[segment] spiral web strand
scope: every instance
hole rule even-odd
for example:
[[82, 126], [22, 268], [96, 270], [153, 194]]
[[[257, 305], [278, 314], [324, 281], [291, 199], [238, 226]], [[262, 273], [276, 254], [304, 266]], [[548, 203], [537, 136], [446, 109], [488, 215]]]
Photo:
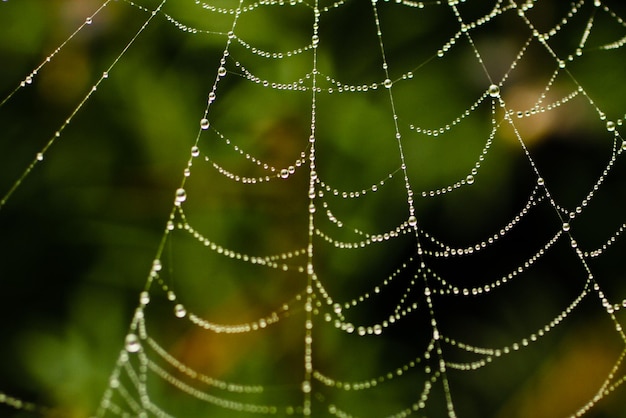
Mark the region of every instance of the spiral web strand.
[[[202, 68], [203, 108], [191, 99], [195, 133], [175, 142], [183, 158], [147, 277], [135, 298], [132, 317], [93, 416], [370, 416], [483, 416], [477, 401], [470, 408], [474, 378], [497, 385], [497, 374], [527, 354], [538, 369], [537, 355], [565, 334], [564, 328], [588, 315], [599, 320], [613, 347], [597, 385], [557, 413], [580, 417], [618, 398], [624, 380], [626, 287], [620, 286], [624, 196], [619, 194], [626, 142], [620, 133], [626, 116], [617, 85], [603, 90], [590, 71], [619, 72], [626, 42], [624, 11], [616, 2], [584, 1], [558, 4], [542, 1], [442, 1], [200, 1], [154, 1], [106, 0], [0, 101], [0, 113], [38, 84], [40, 78], [84, 33], [112, 24], [126, 12], [139, 16], [137, 25], [27, 165], [10, 180], [0, 202], [0, 217], [9, 209], [28, 180], [42, 170], [101, 91], [125, 76], [123, 66], [155, 25], [177, 40], [206, 42], [205, 47], [219, 51], [209, 69]], [[540, 144], [542, 136], [574, 136], [580, 129], [602, 153], [601, 169], [575, 167], [593, 175], [575, 184], [559, 180], [560, 163], [545, 160]], [[44, 415], [55, 409], [17, 398], [8, 390], [0, 393], [0, 404], [14, 411]], [[516, 327], [487, 337], [480, 323], [513, 313]], [[243, 350], [247, 350], [227, 367], [210, 359], [218, 350]], [[291, 33], [268, 41], [262, 30], [270, 25]], [[237, 223], [251, 223], [261, 232], [223, 232]], [[616, 215], [598, 213], [604, 198], [621, 211]], [[502, 187], [516, 187], [515, 203], [506, 203]], [[494, 222], [471, 227], [477, 211]], [[265, 136], [257, 132], [270, 120], [280, 125]], [[441, 227], [455, 217], [467, 231]], [[553, 307], [532, 308], [557, 294]], [[578, 145], [560, 140], [559, 148]], [[453, 101], [447, 94], [461, 88]], [[612, 229], [593, 227], [601, 221]]]

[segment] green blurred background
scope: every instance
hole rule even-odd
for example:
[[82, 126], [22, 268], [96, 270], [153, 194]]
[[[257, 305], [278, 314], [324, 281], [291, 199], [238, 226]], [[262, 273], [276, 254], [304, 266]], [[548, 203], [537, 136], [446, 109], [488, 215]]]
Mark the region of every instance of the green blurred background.
[[[51, 416], [85, 417], [93, 414], [106, 387], [170, 214], [175, 190], [179, 188], [233, 18], [201, 9], [192, 1], [169, 1], [162, 10], [188, 26], [218, 34], [183, 32], [159, 14], [136, 40], [0, 212], [0, 391], [53, 408]], [[435, 53], [460, 27], [449, 5], [430, 4], [422, 10], [380, 1], [378, 7], [385, 48], [410, 182], [416, 194], [464, 180], [480, 155], [492, 125], [488, 99], [446, 134], [434, 137], [415, 132], [410, 125], [432, 129], [447, 124], [470, 107], [492, 82], [500, 81], [531, 33], [513, 10], [470, 32], [486, 68], [482, 68], [463, 35], [442, 59]], [[625, 347], [594, 292], [562, 324], [532, 345], [474, 372], [448, 372], [452, 393], [459, 417], [566, 417], [592, 397]], [[322, 180], [339, 189], [357, 191], [387, 179], [380, 191], [352, 200], [325, 195], [331, 211], [347, 225], [342, 231], [324, 220], [320, 199], [315, 222], [342, 241], [360, 239], [349, 228], [380, 234], [408, 219], [408, 207], [387, 89], [380, 88], [363, 93], [321, 93], [317, 99], [317, 170]], [[0, 109], [0, 193], [5, 194], [148, 18], [147, 12], [124, 1], [111, 2], [42, 69], [32, 84], [18, 91]], [[238, 252], [254, 255], [276, 254], [307, 246], [308, 167], [304, 166], [288, 179], [254, 186], [231, 182], [197, 158], [186, 186], [188, 197], [184, 207], [192, 225], [212, 240]], [[262, 79], [290, 84], [311, 71], [311, 51], [286, 60], [265, 60], [234, 42], [209, 117], [214, 128], [250, 154], [279, 168], [293, 164], [307, 148], [311, 119], [311, 93], [272, 90], [242, 78], [235, 61]], [[300, 403], [303, 347], [302, 307], [270, 330], [237, 337], [207, 335], [172, 317], [170, 305], [155, 287], [147, 321], [151, 331], [168, 350], [202, 373], [270, 388], [258, 401]], [[444, 335], [478, 346], [503, 347], [530, 335], [554, 318], [582, 291], [587, 274], [563, 239], [547, 255], [504, 288], [477, 298], [435, 297], [435, 314]], [[248, 321], [280, 307], [303, 292], [306, 276], [232, 261], [210, 252], [181, 232], [173, 232], [165, 247], [164, 277], [190, 309], [216, 321]], [[537, 180], [511, 127], [502, 122], [473, 185], [436, 198], [415, 198], [420, 228], [454, 246], [467, 246], [497, 233], [523, 206]], [[593, 187], [610, 158], [614, 140], [595, 110], [582, 94], [547, 113], [513, 121], [556, 202], [573, 210]], [[91, 0], [11, 0], [0, 3], [0, 92], [3, 99], [102, 4]], [[421, 308], [377, 338], [342, 334], [317, 317], [314, 335], [315, 366], [338, 379], [356, 381], [382, 375], [421, 355], [431, 333], [420, 281], [409, 298]], [[370, 85], [385, 79], [371, 3], [352, 1], [321, 15], [318, 71], [345, 84]], [[597, 46], [626, 37], [626, 27], [598, 8], [583, 56], [575, 58], [554, 82], [545, 103], [562, 98], [580, 86], [610, 120], [625, 119], [624, 49], [601, 51]], [[349, 301], [379, 284], [415, 253], [415, 240], [410, 234], [359, 250], [340, 250], [315, 237], [315, 266], [321, 281], [337, 302]], [[507, 274], [530, 256], [561, 227], [557, 213], [543, 201], [507, 238], [481, 255], [443, 260], [426, 257], [427, 265], [452, 283], [478, 285]], [[309, 44], [313, 19], [309, 5], [264, 6], [242, 15], [234, 32], [249, 44], [272, 51], [286, 51]], [[322, 416], [331, 402], [358, 416], [386, 416], [417, 401], [424, 377], [420, 366], [404, 376], [368, 392], [345, 393], [315, 385], [314, 416]], [[599, 191], [571, 226], [582, 249], [597, 249], [624, 221], [626, 167], [621, 154]], [[535, 40], [503, 83], [501, 95], [510, 109], [531, 108], [558, 65]], [[589, 266], [611, 302], [625, 300], [624, 241], [620, 240]], [[368, 325], [386, 319], [418, 266], [414, 261], [386, 292], [348, 313], [351, 322]], [[190, 398], [155, 380], [153, 397], [176, 416], [238, 416]], [[262, 172], [209, 130], [200, 137], [201, 152], [236, 174], [256, 176]], [[548, 43], [559, 57], [574, 54], [594, 7], [586, 3]], [[571, 8], [563, 1], [539, 1], [527, 14], [540, 32], [555, 26]], [[590, 411], [591, 417], [626, 417], [623, 387]], [[491, 12], [494, 2], [468, 2], [458, 5], [467, 22]], [[425, 413], [430, 417], [445, 416], [445, 402], [438, 382]], [[444, 358], [462, 362], [474, 358], [444, 344]], [[0, 404], [1, 416], [33, 416]], [[626, 17], [623, 3], [605, 2], [618, 16]], [[152, 11], [160, 2], [144, 0], [136, 3]]]

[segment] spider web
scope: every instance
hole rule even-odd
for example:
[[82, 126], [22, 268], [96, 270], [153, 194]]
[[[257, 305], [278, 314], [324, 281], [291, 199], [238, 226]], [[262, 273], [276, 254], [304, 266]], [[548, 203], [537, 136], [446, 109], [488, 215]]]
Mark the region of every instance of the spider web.
[[17, 414], [88, 416], [387, 416], [623, 416], [625, 288], [623, 282], [624, 163], [622, 66], [626, 33], [623, 7], [618, 2], [472, 1], [149, 1], [109, 0], [101, 2], [3, 2], [4, 62], [16, 63], [3, 69], [1, 201], [5, 335], [0, 406]]

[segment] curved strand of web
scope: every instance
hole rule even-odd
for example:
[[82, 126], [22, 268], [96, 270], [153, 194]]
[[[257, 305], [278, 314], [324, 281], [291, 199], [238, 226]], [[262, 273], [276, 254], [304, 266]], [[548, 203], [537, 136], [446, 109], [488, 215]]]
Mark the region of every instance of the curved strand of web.
[[456, 368], [463, 370], [471, 370], [487, 365], [497, 358], [520, 350], [534, 343], [555, 329], [579, 306], [582, 301], [591, 291], [593, 286], [592, 281], [592, 276], [589, 276], [586, 281], [582, 290], [573, 300], [569, 305], [547, 323], [532, 333], [510, 344], [498, 348], [480, 347], [467, 343], [459, 341], [446, 335], [441, 335], [441, 340], [445, 343], [467, 352], [484, 356], [484, 358], [476, 362], [460, 363], [454, 363]]
[[472, 295], [474, 296], [486, 294], [495, 289], [508, 283], [520, 274], [528, 269], [547, 253], [550, 248], [558, 241], [565, 231], [561, 228], [555, 235], [530, 257], [521, 263], [509, 273], [498, 278], [489, 283], [476, 287], [469, 288], [451, 284], [428, 268], [427, 273], [444, 287], [436, 292], [442, 295], [467, 296]]
[[[274, 173], [283, 171], [268, 163], [264, 162], [248, 153], [239, 146], [233, 143], [232, 141], [211, 125], [211, 128], [225, 144], [229, 146], [247, 160], [249, 160], [259, 166], [265, 170], [268, 170]], [[301, 152], [300, 157], [292, 164], [298, 167], [306, 163], [306, 151], [309, 147], [308, 143], [304, 151]], [[197, 147], [194, 152], [193, 148], [191, 153], [195, 154], [200, 151]]]
[[51, 407], [44, 406], [30, 402], [25, 401], [0, 391], [0, 405], [7, 406], [12, 408], [16, 410], [23, 411], [30, 413], [34, 413], [43, 416], [47, 416], [52, 415], [53, 411]]
[[348, 0], [337, 0], [328, 6], [323, 7], [319, 9], [321, 14], [322, 13], [326, 13], [339, 8], [348, 3], [350, 1]]
[[601, 255], [612, 246], [626, 229], [626, 223], [623, 223], [606, 241], [602, 246], [598, 248], [584, 253], [584, 256], [588, 258], [595, 258]]
[[[460, 30], [453, 35], [437, 52], [437, 57], [443, 57], [457, 42], [462, 36], [468, 35], [473, 30], [489, 22], [496, 17], [509, 10], [515, 9], [513, 5], [506, 6], [502, 7], [501, 1], [498, 1], [490, 13], [469, 23], [460, 22], [461, 26]], [[450, 3], [458, 17], [458, 11], [456, 8], [456, 2], [450, 2]]]
[[[430, 398], [430, 393], [434, 384], [438, 381], [441, 376], [441, 372], [437, 371], [431, 374], [429, 379], [425, 380], [422, 390], [420, 393], [419, 401], [415, 402], [409, 407], [385, 417], [386, 418], [404, 418], [413, 414], [425, 408], [427, 403]], [[333, 404], [329, 404], [328, 409], [328, 413], [332, 416], [340, 418], [354, 418], [349, 413]]]
[[[387, 418], [403, 418], [412, 415], [416, 412], [425, 409], [427, 403], [430, 398], [430, 393], [435, 383], [441, 378], [447, 378], [440, 370], [436, 370], [431, 374], [429, 379], [424, 382], [424, 386], [421, 393], [418, 401], [413, 403], [410, 407], [405, 408], [400, 411], [388, 416]], [[430, 370], [430, 366], [425, 368], [426, 371]], [[444, 383], [445, 387], [448, 384]], [[448, 380], [444, 380], [445, 383]]]
[[618, 132], [615, 130], [615, 138], [613, 150], [610, 159], [602, 173], [598, 178], [586, 196], [574, 210], [568, 210], [555, 202], [551, 202], [555, 208], [567, 216], [572, 220], [585, 211], [584, 208], [588, 206], [595, 194], [595, 193], [599, 191], [602, 185], [611, 172], [613, 168], [618, 156], [626, 151], [626, 141], [622, 141], [621, 146], [617, 147], [618, 138], [621, 139]]
[[152, 337], [148, 336], [145, 340], [150, 348], [171, 366], [183, 374], [208, 386], [216, 388], [225, 391], [235, 393], [260, 393], [264, 391], [264, 387], [261, 385], [248, 385], [232, 382], [220, 380], [197, 372], [195, 370], [173, 356], [165, 349], [158, 344]]
[[[597, 1], [597, 2], [604, 12], [610, 15], [615, 21], [621, 25], [626, 28], [626, 21], [619, 16], [614, 12], [606, 5], [601, 2], [602, 1]], [[597, 49], [609, 50], [614, 49], [618, 49], [626, 45], [626, 36], [625, 36], [614, 42], [602, 45]]]
[[[342, 308], [340, 304], [336, 303], [333, 306], [333, 311], [339, 319], [332, 320], [333, 316], [329, 311], [324, 316], [325, 321], [333, 324], [335, 328], [348, 334], [355, 334], [361, 337], [370, 336], [378, 336], [383, 334], [387, 328], [400, 323], [400, 321], [408, 316], [413, 312], [418, 310], [418, 303], [416, 302], [409, 304], [408, 300], [411, 293], [416, 286], [416, 282], [413, 278], [400, 296], [397, 304], [387, 318], [373, 324], [367, 325], [356, 325], [345, 320], [341, 310], [336, 307]], [[359, 302], [362, 302], [366, 299], [359, 297]], [[332, 300], [326, 302], [330, 307]]]
[[281, 407], [273, 405], [268, 405], [242, 402], [231, 400], [213, 395], [205, 391], [199, 390], [176, 377], [168, 372], [152, 361], [146, 358], [147, 365], [152, 372], [163, 380], [167, 382], [180, 391], [189, 395], [201, 401], [232, 411], [242, 412], [266, 415], [274, 415], [280, 412], [285, 414], [290, 407]]
[[[240, 14], [248, 13], [258, 8], [265, 8], [275, 6], [289, 6], [291, 7], [303, 5], [312, 9], [315, 8], [303, 0], [260, 0], [237, 9]], [[195, 0], [195, 4], [205, 10], [218, 13], [231, 15], [235, 13], [235, 9], [216, 6], [200, 0]]]
[[234, 73], [239, 76], [255, 84], [259, 84], [264, 87], [278, 90], [308, 92], [312, 91], [312, 87], [306, 85], [308, 80], [313, 76], [310, 72], [301, 77], [297, 81], [293, 81], [289, 83], [281, 83], [273, 81], [257, 76], [246, 68], [238, 61], [234, 60], [235, 66], [240, 69], [240, 73]]
[[336, 304], [333, 308], [336, 313], [348, 310], [383, 292], [388, 286], [390, 286], [399, 275], [405, 272], [415, 259], [414, 257], [410, 257], [410, 258], [378, 284], [368, 291], [341, 304]]
[[[162, 11], [160, 12], [168, 22], [181, 31], [187, 33], [194, 34], [217, 35], [227, 35], [222, 32], [202, 29], [195, 27], [190, 26], [183, 23], [169, 14]], [[130, 0], [122, 0], [127, 4], [147, 13], [152, 13], [152, 10], [142, 5]]]
[[[443, 251], [423, 249], [423, 254], [439, 258], [446, 258], [452, 256], [456, 256], [471, 255], [488, 247], [503, 237], [517, 226], [526, 215], [536, 206], [545, 199], [545, 195], [537, 196], [539, 190], [543, 183], [536, 185], [527, 200], [524, 207], [504, 226], [499, 231], [488, 238], [475, 244], [464, 247], [453, 247], [441, 241], [431, 234], [420, 228], [418, 232], [438, 247]], [[319, 229], [316, 230], [316, 234], [336, 247], [344, 249], [363, 248], [372, 244], [389, 240], [411, 232], [411, 228], [407, 220], [393, 229], [381, 234], [374, 234], [368, 233], [356, 228], [349, 228], [354, 234], [365, 237], [363, 240], [350, 242], [338, 240], [333, 238], [328, 234]], [[323, 207], [326, 211], [326, 217], [335, 225], [339, 228], [345, 228], [344, 222], [335, 215], [328, 207], [327, 201], [323, 201]]]
[[439, 128], [431, 128], [419, 127], [412, 124], [409, 125], [409, 129], [430, 136], [438, 136], [443, 134], [462, 122], [467, 117], [471, 114], [471, 112], [478, 108], [487, 97], [492, 97], [492, 114], [495, 118], [495, 109], [493, 108], [499, 94], [499, 90], [509, 77], [512, 72], [517, 66], [531, 44], [533, 39], [532, 35], [526, 40], [525, 44], [521, 47], [511, 65], [498, 84], [492, 85], [497, 87], [497, 91], [493, 91], [491, 86], [468, 108], [459, 116]]
[[422, 191], [421, 196], [425, 198], [428, 197], [433, 197], [452, 192], [452, 191], [460, 189], [462, 187], [472, 185], [475, 181], [475, 177], [479, 172], [479, 170], [487, 155], [495, 137], [495, 135], [501, 123], [496, 123], [495, 116], [495, 105], [492, 103], [492, 127], [485, 144], [479, 156], [469, 174], [467, 174], [465, 178], [445, 187], [437, 189], [432, 189], [428, 191]]
[[32, 84], [35, 80], [40, 70], [53, 60], [60, 51], [82, 30], [93, 23], [93, 19], [113, 0], [105, 0], [91, 15], [87, 17], [83, 23], [68, 37], [50, 54], [27, 76], [18, 85], [11, 93], [0, 102], [0, 108], [14, 96], [19, 90]]
[[[371, 84], [353, 85], [343, 84], [332, 77], [319, 73], [320, 75], [324, 76], [329, 83], [337, 88], [326, 88], [327, 93], [340, 92], [364, 92], [371, 89], [375, 90], [381, 87], [385, 87], [385, 82], [376, 82]], [[495, 15], [486, 20], [486, 18], [478, 19], [472, 23], [463, 27], [452, 39], [456, 39], [469, 30], [478, 27], [505, 11], [513, 6], [503, 8], [500, 7], [501, 0], [499, 0], [494, 8], [494, 11], [486, 16]], [[441, 48], [438, 53], [427, 59], [410, 71], [407, 71], [397, 78], [390, 81], [394, 84], [403, 80], [409, 80], [414, 77], [414, 73], [437, 56], [441, 57], [445, 54], [443, 52], [444, 46], [450, 44], [450, 41]], [[517, 64], [525, 52], [533, 38], [532, 35], [523, 46], [519, 52], [517, 58], [513, 62], [510, 69], [504, 76], [501, 82], [502, 84], [508, 77], [510, 72]], [[466, 117], [467, 117], [467, 111], [451, 122], [440, 128], [429, 130], [433, 133], [449, 130], [448, 126], [457, 124]], [[476, 101], [470, 108], [478, 106], [487, 96], [488, 91]], [[412, 3], [418, 5], [419, 8], [423, 8], [426, 3], [402, 2], [396, 1], [396, 4], [405, 4]], [[435, 1], [431, 4], [442, 5], [441, 1]], [[418, 129], [412, 125], [411, 130]], [[428, 129], [423, 130], [428, 131]]]
[[290, 51], [269, 51], [255, 47], [233, 33], [229, 33], [228, 36], [232, 36], [240, 45], [253, 54], [264, 58], [273, 59], [281, 59], [293, 57], [309, 51], [313, 48], [313, 43], [289, 50]]
[[413, 261], [413, 256], [394, 271], [371, 290], [342, 303], [333, 300], [319, 280], [314, 283], [317, 289], [316, 293], [329, 309], [332, 309], [332, 313], [327, 312], [323, 315], [326, 322], [332, 322], [335, 328], [339, 329], [348, 333], [352, 333], [356, 330], [358, 335], [362, 336], [367, 335], [377, 335], [383, 332], [381, 330], [398, 321], [418, 308], [416, 302], [404, 309], [402, 307], [408, 298], [407, 296], [411, 288], [415, 286], [415, 280], [411, 281], [405, 292], [401, 297], [401, 303], [396, 306], [393, 314], [389, 315], [388, 319], [373, 325], [356, 327], [345, 319], [344, 312], [365, 302], [376, 295], [382, 293], [400, 274], [404, 272]]
[[438, 258], [443, 257], [471, 255], [484, 249], [494, 244], [515, 228], [530, 211], [545, 199], [545, 195], [538, 195], [539, 187], [537, 184], [533, 189], [523, 208], [504, 226], [497, 232], [490, 236], [490, 237], [475, 244], [463, 247], [455, 247], [443, 242], [421, 228], [422, 235], [435, 245], [443, 251], [424, 249], [424, 254]]
[[[256, 75], [245, 67], [238, 61], [234, 61], [236, 67], [240, 68], [241, 73], [240, 76], [256, 84], [261, 84], [266, 87], [278, 90], [305, 91], [312, 91], [313, 87], [309, 85], [308, 80], [312, 78], [313, 74], [309, 72], [295, 81], [287, 83], [281, 83], [262, 78]], [[362, 84], [358, 85], [348, 84], [343, 84], [332, 77], [318, 72], [316, 76], [324, 76], [333, 87], [328, 87], [324, 88], [319, 86], [314, 87], [317, 93], [326, 93], [331, 94], [335, 92], [342, 93], [362, 93], [381, 88], [385, 88], [385, 81], [373, 82], [369, 84]], [[410, 72], [397, 79], [400, 80], [405, 80], [412, 77]], [[311, 44], [311, 48], [315, 48], [317, 43], [315, 41]]]
[[[230, 179], [244, 183], [248, 183], [267, 182], [275, 178], [280, 178], [285, 179], [296, 173], [297, 169], [305, 164], [306, 160], [306, 152], [309, 147], [309, 143], [301, 153], [299, 157], [290, 166], [279, 168], [261, 160], [247, 152], [224, 135], [213, 126], [208, 119], [203, 119], [201, 126], [203, 130], [211, 129], [223, 142], [244, 158], [265, 170], [271, 172], [272, 176], [261, 176], [254, 178], [239, 176], [227, 170], [217, 163], [212, 160], [208, 155], [204, 155], [204, 160], [211, 163], [216, 170]], [[200, 156], [201, 150], [197, 144], [191, 147], [191, 156], [195, 158]], [[190, 165], [184, 175], [190, 175]]]
[[175, 223], [175, 227], [188, 233], [202, 244], [209, 249], [229, 258], [244, 261], [256, 265], [264, 266], [285, 271], [294, 269], [300, 272], [304, 272], [304, 268], [300, 265], [296, 266], [280, 263], [281, 259], [283, 261], [295, 258], [306, 254], [306, 249], [297, 249], [277, 254], [265, 256], [253, 256], [226, 248], [210, 240], [191, 226], [186, 217], [181, 207], [179, 205], [178, 212], [182, 222]]
[[345, 199], [349, 198], [351, 199], [358, 198], [369, 193], [374, 193], [380, 190], [380, 188], [386, 185], [388, 181], [392, 179], [401, 169], [399, 167], [391, 172], [383, 179], [377, 182], [363, 188], [359, 190], [341, 190], [321, 180], [318, 175], [316, 182], [320, 187], [322, 189], [334, 196], [340, 196]]
[[[0, 200], [0, 211], [8, 200], [37, 165], [43, 161], [47, 152], [56, 142], [61, 137], [64, 130], [96, 91], [100, 84], [109, 77], [109, 75], [112, 70], [150, 23], [159, 10], [161, 10], [167, 0], [163, 0], [153, 11], [137, 32], [132, 37], [122, 50], [102, 74], [88, 92], [81, 100], [68, 117], [62, 124], [39, 152], [6, 193]], [[63, 43], [62, 46], [69, 42], [76, 33], [86, 25], [89, 25], [90, 20], [86, 20], [86, 22]], [[59, 51], [59, 47], [55, 53]], [[102, 9], [103, 5], [98, 11]]]
[[434, 348], [434, 340], [431, 340], [424, 354], [413, 359], [389, 371], [378, 376], [358, 381], [350, 381], [340, 380], [329, 376], [317, 370], [314, 371], [313, 376], [316, 380], [328, 387], [332, 387], [346, 391], [360, 391], [374, 388], [383, 383], [388, 382], [400, 377], [414, 369], [423, 363], [423, 359], [428, 358]]
[[[357, 228], [350, 228], [351, 232], [359, 236], [365, 237], [371, 241], [372, 239], [376, 242], [384, 240], [388, 240], [395, 237], [408, 227], [408, 223], [405, 221], [394, 229], [382, 234], [373, 234], [365, 232]], [[345, 226], [343, 221], [338, 218], [334, 214], [330, 209], [327, 201], [323, 199], [322, 205], [325, 210], [326, 218], [338, 228], [343, 229]], [[320, 234], [324, 236], [327, 242], [331, 242], [336, 246], [341, 246], [342, 242], [334, 239], [320, 230]], [[352, 245], [361, 246], [361, 242], [363, 242], [365, 246], [369, 244], [369, 240], [354, 243], [353, 241]], [[355, 195], [360, 192], [354, 192]], [[343, 192], [347, 195], [349, 193]], [[344, 245], [348, 243], [343, 243]]]
[[[290, 5], [288, 6], [304, 5], [313, 9], [316, 7], [309, 4], [309, 3], [303, 0], [261, 0], [241, 8], [241, 13], [246, 13], [261, 7], [273, 6], [277, 5], [282, 6]], [[231, 9], [214, 6], [206, 2], [201, 2], [196, 0], [196, 4], [204, 9], [224, 14], [233, 14], [235, 10]], [[320, 14], [329, 12], [340, 7], [349, 2], [349, 0], [338, 0], [325, 7], [319, 9]]]
[[[278, 323], [283, 318], [290, 315], [290, 306], [284, 303], [280, 308], [261, 318], [238, 324], [225, 324], [213, 322], [201, 317], [189, 310], [181, 303], [176, 303], [172, 311], [177, 318], [187, 318], [189, 322], [205, 330], [220, 334], [237, 334], [248, 333], [256, 331], [260, 331]], [[175, 298], [170, 300], [173, 303], [178, 300]]]
[[[578, 88], [560, 99], [558, 99], [545, 106], [541, 106], [542, 101], [544, 96], [543, 96], [536, 102], [534, 106], [525, 110], [516, 110], [510, 109], [508, 113], [512, 116], [515, 115], [518, 119], [530, 117], [534, 116], [537, 114], [552, 110], [566, 104], [567, 103], [578, 96], [581, 92]], [[546, 93], [549, 88], [550, 87], [546, 88]], [[555, 72], [558, 73], [559, 69]]]
[[[399, 268], [371, 290], [342, 303], [336, 302], [330, 296], [319, 280], [315, 283], [317, 290], [316, 294], [323, 300], [330, 311], [324, 312], [324, 320], [329, 323], [332, 323], [335, 328], [349, 334], [355, 333], [359, 336], [375, 335], [381, 335], [385, 329], [397, 323], [418, 309], [418, 303], [409, 301], [410, 294], [416, 286], [417, 274], [411, 279], [403, 292], [399, 297], [399, 301], [393, 309], [393, 311], [387, 318], [373, 324], [367, 325], [356, 325], [346, 320], [344, 312], [365, 302], [375, 294], [382, 293], [387, 286], [389, 286], [396, 277], [405, 270], [409, 262], [406, 262]], [[318, 310], [314, 313], [320, 316], [322, 312]]]
[[[302, 165], [303, 159], [296, 160], [293, 164], [283, 168], [280, 168], [278, 173], [270, 175], [253, 177], [238, 175], [226, 169], [219, 164], [211, 160], [209, 156], [205, 156], [204, 160], [211, 163], [212, 167], [220, 174], [229, 179], [244, 184], [255, 184], [274, 181], [277, 180], [284, 180], [295, 174], [300, 166]], [[270, 170], [277, 171], [273, 166]]]
[[[214, 322], [202, 317], [187, 309], [183, 303], [180, 303], [178, 296], [174, 290], [161, 278], [160, 271], [160, 263], [155, 261], [150, 276], [152, 282], [156, 281], [166, 295], [169, 302], [173, 305], [172, 312], [179, 319], [185, 318], [193, 324], [208, 331], [227, 334], [239, 334], [262, 330], [280, 321], [281, 319], [289, 316], [298, 310], [292, 308], [295, 305], [301, 305], [302, 293], [298, 294], [289, 301], [282, 304], [280, 308], [275, 309], [268, 314], [257, 319], [242, 323], [236, 324], [227, 324]], [[146, 290], [140, 293], [139, 301], [141, 309], [145, 308], [150, 302], [150, 295]]]
[[349, 249], [364, 248], [372, 244], [381, 243], [395, 239], [403, 235], [409, 234], [413, 232], [413, 227], [408, 224], [407, 222], [401, 224], [396, 228], [380, 234], [364, 234], [367, 238], [357, 241], [342, 241], [332, 237], [318, 228], [315, 228], [314, 233], [335, 247], [342, 249]]
[[409, 129], [418, 133], [428, 136], [438, 137], [450, 131], [463, 121], [473, 112], [480, 107], [481, 104], [490, 96], [488, 90], [483, 92], [479, 98], [462, 112], [462, 114], [451, 121], [444, 124], [439, 127], [433, 128], [427, 128], [423, 126], [416, 126], [415, 122], [409, 124]]

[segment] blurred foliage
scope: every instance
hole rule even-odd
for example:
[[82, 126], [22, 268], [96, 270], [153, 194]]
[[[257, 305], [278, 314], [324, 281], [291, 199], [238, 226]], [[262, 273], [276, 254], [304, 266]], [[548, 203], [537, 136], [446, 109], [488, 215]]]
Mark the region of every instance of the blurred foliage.
[[[121, 58], [0, 212], [0, 336], [0, 390], [55, 408], [52, 416], [85, 417], [93, 414], [104, 391], [163, 233], [219, 63], [233, 17], [204, 11], [191, 1], [166, 2], [163, 12], [194, 28], [217, 33], [181, 32], [160, 13]], [[479, 156], [491, 130], [488, 100], [446, 134], [433, 138], [408, 129], [411, 124], [433, 130], [462, 114], [490, 85], [502, 78], [531, 32], [511, 12], [471, 32], [484, 61], [481, 66], [464, 37], [441, 59], [436, 50], [458, 31], [459, 24], [448, 5], [412, 9], [381, 1], [377, 2], [397, 112], [410, 183], [417, 193], [464, 180]], [[567, 415], [593, 396], [623, 348], [594, 293], [561, 325], [538, 342], [475, 372], [448, 372], [459, 417], [553, 417]], [[385, 187], [354, 200], [326, 196], [335, 215], [351, 227], [380, 234], [406, 220], [408, 209], [388, 91], [382, 88], [362, 93], [319, 94], [316, 114], [317, 172], [337, 189], [358, 190], [385, 179]], [[122, 0], [111, 2], [58, 53], [29, 86], [16, 92], [0, 109], [0, 193], [5, 194], [147, 20], [148, 13]], [[230, 171], [256, 177], [261, 170], [224, 144], [217, 131], [250, 154], [277, 167], [292, 165], [307, 148], [311, 121], [311, 93], [266, 89], [235, 74], [241, 67], [275, 83], [289, 83], [311, 72], [311, 51], [283, 60], [264, 60], [234, 42], [210, 115], [213, 129], [200, 138], [202, 151]], [[189, 197], [184, 208], [195, 228], [229, 249], [252, 255], [275, 254], [307, 246], [308, 170], [299, 170], [288, 181], [250, 186], [230, 181], [197, 161], [185, 186]], [[501, 347], [530, 334], [561, 312], [582, 289], [586, 274], [568, 246], [563, 243], [512, 284], [480, 299], [435, 298], [436, 317], [446, 334], [478, 346]], [[297, 312], [267, 332], [219, 339], [170, 319], [169, 304], [161, 300], [147, 323], [169, 350], [199, 371], [221, 378], [281, 388], [266, 395], [269, 400], [299, 402], [302, 373], [303, 313]], [[240, 322], [263, 315], [302, 293], [305, 276], [222, 259], [179, 231], [166, 243], [167, 280], [189, 307], [215, 321]], [[419, 225], [425, 231], [461, 247], [492, 236], [520, 210], [536, 180], [513, 129], [503, 122], [472, 186], [429, 199], [415, 196]], [[576, 99], [547, 113], [514, 121], [554, 199], [566, 207], [575, 207], [590, 191], [609, 159], [612, 145], [604, 122], [581, 94]], [[4, 98], [102, 4], [99, 0], [11, 0], [0, 3], [0, 98]], [[341, 334], [319, 321], [315, 329], [315, 364], [342, 380], [359, 380], [387, 373], [421, 354], [431, 334], [422, 298], [416, 297], [422, 310], [378, 339]], [[319, 71], [345, 84], [370, 85], [385, 79], [370, 3], [353, 0], [324, 15], [320, 22]], [[585, 55], [574, 60], [552, 86], [548, 103], [579, 87], [612, 119], [625, 118], [624, 48], [604, 52], [594, 47], [624, 37], [626, 30], [607, 14], [597, 13]], [[415, 253], [415, 240], [408, 235], [358, 250], [339, 250], [316, 238], [316, 272], [336, 301], [348, 301], [371, 289]], [[507, 274], [561, 227], [554, 210], [543, 205], [494, 249], [469, 261], [464, 259], [428, 260], [443, 276], [477, 284]], [[236, 28], [239, 38], [263, 50], [286, 51], [310, 43], [312, 16], [310, 6], [268, 5], [242, 15]], [[623, 156], [575, 225], [579, 246], [596, 249], [624, 220]], [[412, 404], [422, 389], [409, 374], [367, 393], [318, 390], [326, 403], [334, 402], [359, 416], [381, 416]], [[513, 110], [533, 106], [557, 64], [539, 44], [533, 42], [505, 82], [501, 95]], [[605, 256], [590, 263], [596, 278], [611, 301], [626, 298], [623, 263], [624, 241], [618, 241]], [[233, 416], [153, 382], [154, 395], [183, 416]], [[549, 41], [557, 56], [568, 56], [579, 43], [591, 5]], [[554, 26], [571, 7], [563, 1], [540, 2], [528, 15], [540, 31]], [[350, 313], [353, 322], [375, 323], [386, 317], [396, 302], [394, 292]], [[626, 417], [622, 387], [589, 414], [594, 417]], [[461, 13], [471, 21], [491, 11], [494, 1], [460, 3]], [[443, 395], [438, 387], [431, 395], [429, 416], [442, 416]], [[446, 347], [445, 356], [453, 361], [465, 361], [464, 355]], [[626, 17], [623, 3], [606, 2], [620, 17]], [[142, 0], [135, 2], [152, 11], [160, 1]], [[29, 415], [0, 405], [0, 414]], [[355, 235], [336, 229], [338, 239], [353, 240]], [[411, 264], [399, 282], [412, 279]], [[400, 79], [409, 70], [413, 78]]]

